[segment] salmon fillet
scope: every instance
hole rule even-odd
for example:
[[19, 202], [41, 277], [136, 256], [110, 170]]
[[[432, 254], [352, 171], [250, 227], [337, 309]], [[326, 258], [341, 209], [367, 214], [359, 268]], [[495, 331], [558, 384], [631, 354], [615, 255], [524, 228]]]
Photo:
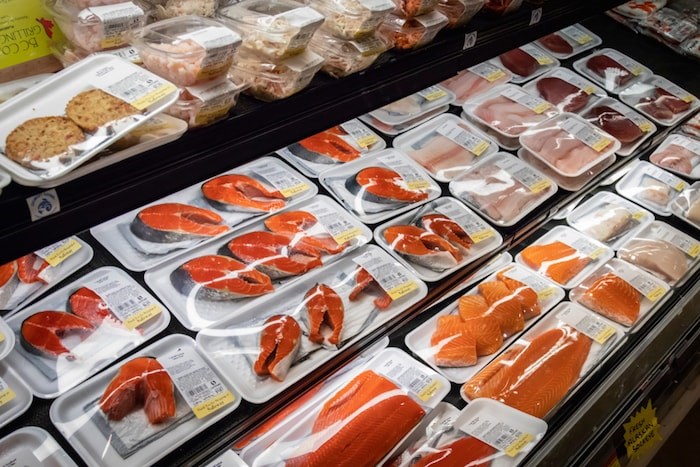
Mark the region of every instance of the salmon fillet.
[[463, 437], [441, 447], [435, 448], [435, 451], [421, 458], [412, 465], [415, 467], [488, 467], [491, 462], [491, 457], [495, 451], [492, 447], [473, 437]]
[[459, 315], [448, 315], [439, 317], [435, 333], [433, 335], [433, 339], [441, 328], [443, 332], [451, 328], [467, 333], [473, 336], [475, 340], [477, 356], [482, 356], [489, 355], [497, 351], [501, 346], [503, 342], [503, 337], [497, 321], [492, 317], [487, 316], [479, 318], [470, 319], [465, 321]]
[[541, 272], [555, 281], [560, 284], [565, 284], [575, 277], [590, 263], [591, 259], [587, 256], [580, 253], [574, 248], [559, 241], [557, 241], [543, 245], [531, 245], [524, 249], [521, 254], [521, 258], [528, 267]]
[[630, 326], [636, 322], [639, 317], [641, 302], [640, 293], [631, 285], [623, 279], [616, 275], [611, 273], [606, 273], [595, 281], [581, 297], [579, 302], [596, 312], [621, 324], [626, 326]]
[[541, 309], [537, 292], [535, 290], [523, 283], [514, 279], [508, 277], [502, 272], [497, 273], [497, 279], [505, 284], [509, 290], [520, 298], [523, 309], [525, 320], [531, 319], [537, 316], [541, 313]]
[[478, 290], [485, 299], [489, 306], [489, 310], [488, 315], [493, 316], [498, 322], [504, 336], [510, 336], [524, 329], [524, 317], [523, 308], [520, 297], [512, 293], [504, 283], [499, 281], [485, 282], [478, 286]]
[[437, 365], [443, 367], [464, 367], [476, 364], [477, 360], [477, 344], [473, 327], [465, 324], [458, 316], [445, 316], [438, 318], [437, 326], [431, 337], [431, 346], [435, 349], [434, 358]]

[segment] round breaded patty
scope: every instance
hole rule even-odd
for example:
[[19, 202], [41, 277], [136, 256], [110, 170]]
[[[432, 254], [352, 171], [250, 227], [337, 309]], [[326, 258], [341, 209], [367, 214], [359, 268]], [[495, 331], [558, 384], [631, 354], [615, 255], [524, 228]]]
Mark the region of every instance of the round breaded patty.
[[5, 154], [11, 159], [23, 164], [33, 161], [45, 160], [51, 157], [65, 153], [71, 145], [79, 143], [85, 140], [85, 136], [80, 128], [72, 121], [66, 117], [53, 116], [30, 119], [26, 121], [13, 130], [6, 138]]
[[139, 114], [139, 110], [126, 102], [99, 89], [93, 89], [91, 90], [82, 92], [71, 99], [66, 106], [66, 115], [79, 126], [87, 131], [94, 132], [100, 127], [110, 122], [132, 115]]

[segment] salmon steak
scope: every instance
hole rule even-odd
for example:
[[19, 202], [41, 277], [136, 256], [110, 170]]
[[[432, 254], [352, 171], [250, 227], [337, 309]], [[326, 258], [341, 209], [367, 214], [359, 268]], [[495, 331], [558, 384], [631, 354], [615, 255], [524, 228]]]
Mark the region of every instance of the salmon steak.
[[338, 254], [345, 250], [350, 243], [347, 242], [341, 245], [330, 235], [314, 215], [306, 211], [289, 211], [271, 216], [264, 221], [266, 228], [272, 232], [290, 236], [293, 244], [301, 243], [310, 248], [314, 248], [321, 252], [329, 254]]
[[560, 402], [578, 380], [591, 348], [592, 340], [569, 326], [564, 326], [544, 332], [525, 345], [515, 345], [492, 362], [463, 386], [462, 391], [471, 400], [480, 397], [488, 397], [536, 417], [543, 418]]
[[298, 157], [313, 163], [322, 164], [333, 164], [350, 162], [359, 158], [362, 153], [341, 137], [348, 135], [339, 125], [332, 128], [311, 136], [289, 146], [288, 150]]
[[379, 290], [379, 295], [373, 302], [376, 308], [380, 310], [384, 310], [391, 306], [393, 300], [366, 269], [358, 266], [355, 276], [355, 285], [349, 295], [349, 299], [351, 302], [359, 299], [360, 295], [373, 285]]
[[224, 301], [259, 296], [273, 292], [274, 288], [270, 278], [254, 268], [227, 256], [217, 255], [206, 255], [188, 261], [180, 266], [171, 273], [171, 282], [178, 291], [185, 295], [193, 293], [199, 299], [214, 301]]
[[254, 231], [239, 236], [231, 240], [228, 244], [228, 249], [234, 257], [256, 269], [274, 280], [303, 274], [314, 268], [322, 266], [322, 262], [318, 250], [299, 243], [293, 245], [288, 236], [264, 231]]
[[228, 231], [229, 227], [223, 224], [223, 218], [214, 212], [206, 209], [179, 203], [164, 203], [143, 208], [135, 217], [130, 226], [131, 232], [140, 239], [157, 243], [172, 243], [190, 240], [216, 237]]
[[423, 201], [429, 198], [429, 194], [422, 190], [414, 190], [409, 188], [407, 182], [402, 178], [400, 174], [391, 169], [380, 167], [369, 167], [359, 171], [354, 177], [349, 178], [346, 182], [346, 187], [350, 193], [359, 197], [364, 200], [376, 203], [386, 204], [405, 203], [413, 203]]
[[17, 273], [18, 268], [16, 260], [0, 265], [0, 288], [3, 287], [10, 282]]
[[301, 344], [302, 331], [298, 323], [293, 317], [286, 315], [274, 315], [266, 320], [260, 335], [260, 352], [252, 367], [255, 374], [261, 377], [269, 376], [276, 381], [280, 382], [284, 380], [296, 357]]
[[85, 319], [95, 327], [99, 327], [105, 319], [115, 319], [106, 302], [96, 293], [92, 290], [86, 287], [82, 287], [73, 293], [69, 298], [70, 307], [73, 313], [78, 316]]
[[473, 245], [472, 239], [462, 227], [458, 223], [442, 214], [429, 214], [421, 217], [419, 222], [419, 226], [434, 234], [438, 235], [458, 248], [463, 253], [467, 253]]
[[148, 420], [150, 424], [157, 425], [176, 415], [176, 403], [173, 383], [168, 373], [156, 359], [149, 357], [138, 357], [122, 365], [117, 374], [110, 382], [99, 401], [99, 407], [109, 420], [119, 421], [133, 411], [142, 406]]
[[460, 251], [448, 241], [437, 235], [421, 228], [411, 225], [394, 225], [386, 228], [383, 233], [383, 237], [392, 249], [414, 263], [435, 271], [442, 271], [457, 266], [463, 257]]
[[82, 340], [89, 336], [95, 329], [88, 320], [70, 313], [61, 311], [41, 311], [30, 316], [22, 322], [20, 333], [21, 343], [26, 350], [35, 354], [51, 357], [56, 357], [66, 354], [68, 359], [74, 359], [69, 350], [62, 342], [62, 338], [72, 335], [77, 335]]
[[523, 261], [528, 267], [545, 275], [561, 285], [565, 285], [575, 277], [590, 263], [591, 259], [587, 256], [580, 253], [574, 248], [559, 241], [556, 241], [551, 243], [542, 245], [532, 245], [525, 248], [521, 253], [521, 257]]
[[285, 198], [279, 190], [270, 189], [260, 182], [251, 177], [239, 174], [226, 174], [212, 179], [204, 183], [201, 188], [203, 195], [212, 206], [222, 211], [255, 212], [270, 212], [282, 209], [286, 206]]
[[[324, 284], [317, 284], [306, 293], [304, 298], [307, 312], [307, 319], [309, 326], [309, 340], [314, 343], [319, 344], [326, 342], [331, 345], [336, 346], [340, 343], [343, 326], [344, 316], [344, 306], [341, 297], [330, 287]], [[330, 336], [324, 336], [321, 332], [323, 327], [329, 328], [331, 332]]]
[[432, 448], [432, 452], [420, 458], [411, 465], [414, 467], [489, 467], [495, 452], [494, 448], [473, 437], [461, 437], [461, 438], [436, 448]]
[[425, 415], [424, 409], [393, 382], [370, 370], [366, 370], [358, 375], [323, 404], [313, 424], [312, 435], [300, 442], [297, 449], [298, 455], [291, 455], [284, 464], [288, 467], [372, 467], [377, 465], [389, 452]]
[[620, 277], [612, 273], [606, 273], [597, 279], [580, 298], [579, 302], [594, 311], [616, 322], [629, 327], [637, 321], [641, 308], [641, 300], [640, 293], [630, 284]]
[[37, 282], [45, 284], [48, 283], [39, 274], [50, 265], [47, 262], [33, 252], [18, 259], [17, 262], [18, 276], [21, 282], [28, 284], [37, 283]]

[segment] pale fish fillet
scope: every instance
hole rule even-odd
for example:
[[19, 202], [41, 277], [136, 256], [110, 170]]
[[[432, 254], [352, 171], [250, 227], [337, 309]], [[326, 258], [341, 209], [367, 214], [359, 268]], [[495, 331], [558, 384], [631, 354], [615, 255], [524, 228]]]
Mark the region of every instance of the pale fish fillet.
[[691, 203], [686, 215], [688, 219], [696, 223], [700, 223], [700, 197]]
[[679, 249], [673, 245], [663, 240], [634, 238], [618, 251], [618, 256], [622, 259], [638, 266], [658, 276], [662, 279], [668, 281], [675, 282], [682, 278], [684, 274], [688, 271], [688, 266], [685, 254]]
[[627, 232], [633, 224], [634, 220], [630, 212], [624, 207], [610, 203], [603, 206], [591, 216], [585, 220], [586, 225], [580, 230], [584, 233], [599, 241], [604, 242], [612, 241]]
[[649, 201], [660, 206], [666, 206], [670, 200], [671, 188], [667, 185], [651, 177], [645, 176], [642, 181], [640, 189], [638, 193], [638, 197], [643, 200]]
[[442, 173], [443, 176], [447, 177], [456, 175], [470, 165], [475, 157], [472, 153], [448, 138], [433, 132], [423, 140], [419, 141], [412, 145], [413, 150], [408, 155], [428, 170], [434, 173]]
[[391, 115], [411, 115], [420, 112], [421, 108], [420, 98], [414, 95], [411, 95], [386, 105], [380, 109]]

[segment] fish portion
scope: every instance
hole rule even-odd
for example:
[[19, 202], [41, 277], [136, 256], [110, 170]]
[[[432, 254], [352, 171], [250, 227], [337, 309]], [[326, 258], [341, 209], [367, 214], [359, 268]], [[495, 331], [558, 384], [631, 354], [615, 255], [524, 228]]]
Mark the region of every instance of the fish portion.
[[10, 282], [17, 272], [18, 269], [16, 260], [0, 265], [0, 287], [4, 286]]
[[44, 260], [34, 253], [31, 253], [16, 260], [17, 264], [17, 271], [19, 280], [24, 283], [29, 284], [40, 282], [46, 284], [47, 282], [40, 276], [41, 272], [49, 266], [49, 263]]
[[[451, 139], [435, 131], [431, 131], [420, 139], [412, 144], [406, 149], [406, 153], [415, 161], [427, 170], [434, 174], [447, 178], [451, 178], [461, 172], [473, 162], [476, 156], [471, 152]], [[466, 131], [470, 131], [466, 126], [457, 125]]]
[[641, 200], [648, 201], [662, 207], [666, 207], [671, 200], [671, 190], [673, 189], [666, 184], [652, 177], [644, 175], [637, 191], [636, 196]]
[[491, 463], [491, 458], [495, 453], [494, 448], [476, 438], [470, 437], [462, 437], [456, 440], [432, 449], [433, 452], [422, 457], [412, 464], [413, 467], [489, 467]]
[[497, 280], [503, 283], [511, 292], [519, 297], [525, 320], [531, 319], [541, 314], [541, 308], [537, 292], [533, 289], [520, 281], [507, 277], [505, 273], [502, 271], [497, 274]]
[[260, 377], [270, 376], [274, 380], [279, 382], [283, 381], [292, 365], [301, 345], [302, 332], [300, 326], [293, 317], [286, 315], [274, 315], [266, 320], [260, 336], [260, 352], [257, 359], [253, 365], [253, 371]]
[[358, 266], [355, 276], [355, 285], [349, 295], [349, 300], [354, 301], [358, 300], [360, 295], [361, 294], [374, 285], [374, 288], [379, 290], [379, 295], [373, 302], [377, 309], [382, 310], [386, 309], [391, 305], [393, 300], [366, 269]]
[[598, 152], [569, 133], [557, 127], [537, 131], [523, 136], [522, 141], [527, 148], [545, 162], [567, 176], [577, 176], [581, 170], [598, 160], [606, 149], [612, 145], [610, 140], [607, 145]]
[[454, 93], [458, 101], [467, 101], [478, 95], [483, 94], [499, 84], [506, 83], [509, 79], [509, 73], [502, 73], [502, 76], [490, 81], [468, 70], [466, 70], [447, 80], [440, 84]]
[[498, 322], [490, 316], [485, 316], [478, 318], [462, 319], [461, 315], [446, 315], [438, 317], [436, 328], [431, 337], [431, 346], [434, 351], [434, 358], [437, 365], [443, 367], [464, 367], [476, 364], [478, 356], [492, 355], [500, 348], [503, 342], [502, 333]]
[[594, 311], [623, 325], [630, 326], [636, 322], [639, 317], [641, 306], [641, 300], [640, 293], [631, 285], [620, 277], [612, 273], [606, 273], [597, 279], [578, 300], [582, 304]]
[[336, 126], [307, 138], [289, 146], [288, 150], [298, 157], [313, 163], [326, 164], [333, 164], [350, 162], [359, 158], [362, 154], [358, 150], [341, 137], [348, 135], [340, 126]]
[[688, 264], [685, 254], [678, 248], [670, 243], [663, 240], [635, 238], [625, 244], [618, 252], [618, 256], [622, 259], [638, 266], [652, 273], [666, 281], [672, 282], [676, 282], [682, 278], [688, 271]]
[[314, 215], [305, 211], [287, 211], [270, 217], [264, 221], [266, 228], [275, 233], [289, 235], [293, 244], [302, 243], [305, 247], [314, 248], [324, 253], [331, 254], [338, 254], [345, 250], [349, 244], [348, 243], [340, 244], [329, 234]]
[[[479, 293], [483, 296], [489, 308], [487, 312], [487, 316], [491, 316], [495, 318], [498, 323], [504, 337], [508, 337], [517, 333], [523, 330], [525, 323], [524, 311], [520, 297], [512, 293], [505, 283], [498, 281], [480, 283], [478, 289]], [[465, 312], [461, 314], [464, 316]]]
[[625, 86], [634, 76], [629, 70], [615, 60], [603, 54], [590, 57], [586, 62], [586, 67], [605, 81], [609, 87], [616, 86]]
[[700, 160], [700, 156], [681, 146], [674, 144], [670, 144], [663, 149], [663, 150], [656, 152], [650, 156], [650, 161], [656, 165], [689, 175]]
[[67, 312], [59, 311], [41, 311], [30, 316], [22, 322], [20, 333], [21, 343], [26, 350], [33, 353], [50, 357], [58, 357], [68, 353], [67, 359], [71, 359], [70, 350], [64, 346], [61, 339], [70, 335], [77, 335], [82, 340], [89, 336], [95, 329], [88, 320]]
[[383, 233], [383, 237], [392, 249], [408, 259], [412, 262], [436, 271], [442, 271], [457, 266], [463, 257], [459, 250], [448, 241], [437, 235], [421, 228], [411, 225], [394, 225], [386, 228]]
[[637, 124], [616, 110], [605, 105], [597, 105], [585, 113], [584, 118], [594, 122], [599, 127], [619, 140], [623, 144], [631, 143], [642, 137], [644, 133]]
[[515, 74], [523, 77], [527, 77], [535, 73], [540, 66], [536, 59], [526, 52], [519, 48], [515, 48], [498, 56], [504, 66]]
[[579, 230], [598, 241], [605, 243], [613, 241], [630, 231], [637, 223], [628, 209], [622, 206], [612, 203], [607, 203], [601, 206], [592, 214], [577, 221]]
[[[324, 284], [317, 284], [308, 291], [305, 295], [305, 299], [307, 314], [307, 318], [309, 325], [309, 341], [319, 344], [326, 342], [331, 345], [337, 345], [340, 343], [345, 311], [342, 299], [332, 288]], [[331, 331], [331, 336], [325, 336], [321, 333], [322, 327], [328, 327]]]
[[92, 290], [86, 287], [82, 287], [69, 296], [69, 301], [70, 307], [73, 313], [78, 316], [85, 319], [96, 327], [101, 325], [105, 319], [114, 319], [114, 316], [105, 301], [96, 293]]
[[681, 114], [685, 112], [689, 109], [691, 104], [675, 96], [662, 88], [656, 87], [652, 95], [643, 98], [634, 106], [640, 110], [659, 120], [672, 120], [677, 114]]
[[421, 217], [419, 221], [419, 226], [430, 232], [439, 236], [446, 240], [459, 249], [463, 253], [467, 253], [473, 245], [473, 241], [464, 229], [456, 222], [442, 214], [428, 214]]
[[511, 137], [517, 137], [531, 127], [545, 120], [551, 116], [546, 113], [537, 113], [531, 109], [502, 95], [499, 95], [481, 102], [474, 110], [474, 115], [491, 127], [500, 131]]
[[582, 254], [572, 247], [560, 241], [556, 241], [551, 243], [540, 245], [532, 245], [525, 248], [521, 253], [521, 257], [524, 263], [532, 269], [540, 272], [562, 285], [567, 283], [579, 274], [591, 261], [590, 257]]
[[260, 182], [251, 177], [239, 174], [225, 174], [212, 179], [204, 183], [201, 188], [203, 195], [211, 205], [218, 209], [226, 211], [255, 212], [269, 212], [283, 209], [286, 204], [284, 195], [277, 190], [270, 189]]
[[380, 203], [410, 203], [419, 202], [428, 199], [429, 195], [426, 191], [409, 189], [407, 184], [400, 174], [391, 169], [380, 167], [369, 167], [359, 171], [355, 176], [347, 180], [346, 184], [346, 188], [353, 194], [369, 201]]
[[573, 53], [573, 49], [572, 45], [557, 33], [552, 33], [539, 39], [538, 42], [547, 49], [552, 52], [566, 55]]
[[150, 424], [159, 424], [176, 415], [176, 403], [173, 383], [167, 372], [156, 359], [148, 357], [138, 357], [122, 365], [117, 374], [110, 382], [99, 401], [99, 406], [102, 412], [111, 420], [119, 421], [138, 407], [142, 406]]
[[558, 77], [544, 77], [537, 81], [536, 86], [537, 89], [544, 99], [553, 104], [560, 107], [563, 112], [576, 112], [582, 109], [588, 104], [590, 97], [586, 92], [574, 85]]
[[229, 230], [227, 226], [222, 224], [223, 218], [214, 212], [206, 209], [179, 203], [164, 203], [143, 208], [135, 217], [130, 226], [131, 232], [137, 237], [147, 241], [161, 243], [171, 243], [195, 239], [210, 238], [223, 234]]

